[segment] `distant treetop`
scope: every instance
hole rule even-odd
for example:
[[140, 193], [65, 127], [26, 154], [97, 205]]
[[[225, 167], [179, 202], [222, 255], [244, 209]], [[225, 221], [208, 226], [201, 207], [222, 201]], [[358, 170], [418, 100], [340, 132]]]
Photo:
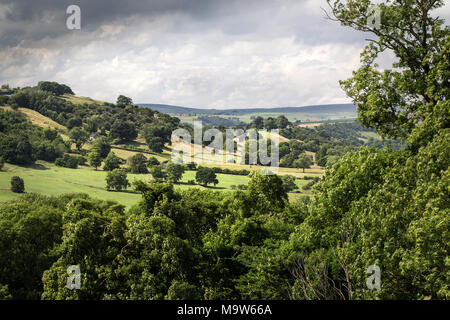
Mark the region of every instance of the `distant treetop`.
[[60, 84], [56, 82], [42, 81], [41, 80], [38, 84], [38, 89], [49, 92], [53, 93], [55, 95], [59, 96], [65, 94], [70, 94], [74, 95], [74, 93], [70, 87], [64, 84]]
[[133, 100], [130, 98], [123, 95], [120, 95], [117, 99], [117, 100], [116, 104], [123, 107], [129, 105], [133, 105]]

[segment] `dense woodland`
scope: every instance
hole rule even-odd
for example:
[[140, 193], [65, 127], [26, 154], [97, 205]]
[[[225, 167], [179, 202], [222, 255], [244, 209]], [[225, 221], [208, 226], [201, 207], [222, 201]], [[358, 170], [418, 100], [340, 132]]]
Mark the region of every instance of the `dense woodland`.
[[[358, 138], [356, 124], [329, 125], [308, 129], [286, 125], [281, 132], [292, 141], [279, 147], [283, 152], [282, 162], [299, 162], [303, 150], [315, 151], [319, 161], [328, 166], [324, 177], [314, 188], [313, 196], [289, 202], [280, 176], [252, 173], [247, 189], [226, 193], [193, 189], [178, 191], [173, 188], [173, 181], [162, 183], [135, 182], [133, 188], [143, 196], [141, 202], [128, 210], [121, 204], [93, 199], [84, 193], [50, 197], [29, 193], [16, 200], [0, 205], [0, 299], [15, 299], [450, 299], [450, 265], [450, 177], [449, 120], [450, 31], [443, 21], [431, 17], [432, 10], [443, 5], [443, 1], [424, 0], [383, 4], [383, 28], [371, 29], [365, 25], [368, 2], [329, 1], [332, 19], [358, 30], [371, 33], [376, 39], [369, 43], [361, 56], [362, 65], [350, 79], [341, 82], [342, 87], [358, 107], [358, 121], [387, 139], [400, 139], [398, 147], [365, 146]], [[139, 132], [147, 133], [147, 143], [164, 144], [167, 140], [166, 127], [174, 128], [179, 125], [177, 119], [147, 109], [133, 106], [123, 97], [114, 105], [74, 105], [58, 96], [69, 89], [42, 85], [32, 88], [18, 89], [8, 99], [9, 105], [31, 108], [70, 128], [103, 133], [106, 139], [130, 140]], [[53, 158], [62, 156], [68, 148], [57, 132], [32, 126], [17, 112], [0, 112], [0, 144], [4, 160], [11, 163], [26, 164], [51, 154]], [[67, 269], [69, 265], [79, 265], [82, 275], [81, 290], [66, 289]], [[371, 265], [380, 266], [382, 278], [380, 290], [369, 290], [366, 285], [367, 269]], [[391, 70], [379, 70], [374, 59], [387, 48], [396, 55], [397, 61]], [[106, 143], [98, 145], [97, 152], [105, 158], [110, 152]], [[135, 169], [141, 168], [136, 158]]]

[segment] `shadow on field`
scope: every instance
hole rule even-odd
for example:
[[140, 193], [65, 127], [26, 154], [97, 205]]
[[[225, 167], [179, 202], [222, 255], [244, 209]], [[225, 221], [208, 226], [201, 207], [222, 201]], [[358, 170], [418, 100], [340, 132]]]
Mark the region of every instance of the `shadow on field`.
[[39, 164], [35, 163], [35, 164], [23, 166], [24, 168], [38, 170], [49, 170], [49, 168], [41, 164]]
[[[117, 193], [121, 193], [136, 194], [140, 194], [139, 192], [131, 190], [123, 190], [119, 191], [115, 190], [106, 190], [108, 192]], [[103, 190], [105, 189], [100, 188], [99, 189]]]
[[214, 189], [218, 190], [227, 189], [224, 187], [220, 187], [208, 186], [197, 184], [190, 184], [186, 182], [179, 182], [175, 184], [177, 184], [177, 185], [194, 186], [199, 186], [209, 189]]

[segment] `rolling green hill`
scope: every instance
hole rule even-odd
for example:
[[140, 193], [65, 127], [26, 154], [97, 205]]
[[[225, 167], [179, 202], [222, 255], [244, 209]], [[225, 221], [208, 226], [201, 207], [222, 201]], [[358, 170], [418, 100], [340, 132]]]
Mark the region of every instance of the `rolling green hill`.
[[356, 113], [356, 107], [352, 104], [338, 104], [320, 105], [296, 107], [286, 107], [264, 108], [254, 108], [232, 109], [208, 109], [192, 108], [160, 104], [137, 104], [144, 107], [148, 107], [154, 110], [165, 113], [172, 114], [187, 115], [195, 113], [199, 114], [222, 115], [242, 115], [256, 113], [295, 113], [299, 112], [310, 113], [324, 113], [331, 114], [337, 112], [352, 112]]
[[345, 119], [352, 119], [356, 118], [356, 107], [352, 104], [338, 104], [322, 105], [298, 107], [255, 108], [235, 109], [222, 110], [218, 109], [209, 109], [191, 108], [159, 104], [139, 104], [140, 106], [147, 107], [160, 112], [169, 114], [173, 116], [177, 116], [184, 122], [190, 122], [202, 116], [220, 116], [224, 118], [234, 117], [246, 123], [250, 122], [252, 118], [257, 116], [270, 117], [276, 117], [280, 115], [285, 115], [291, 121], [295, 121], [299, 120], [303, 122], [316, 121], [321, 121]]

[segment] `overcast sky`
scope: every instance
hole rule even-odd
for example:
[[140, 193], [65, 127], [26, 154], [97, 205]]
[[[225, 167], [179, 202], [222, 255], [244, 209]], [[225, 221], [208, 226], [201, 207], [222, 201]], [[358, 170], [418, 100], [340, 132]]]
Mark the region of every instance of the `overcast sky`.
[[[203, 108], [236, 108], [296, 106], [350, 102], [338, 85], [338, 80], [348, 78], [359, 65], [359, 56], [364, 44], [365, 35], [340, 26], [336, 23], [325, 19], [321, 8], [326, 6], [325, 0], [133, 0], [129, 1], [97, 0], [76, 1], [72, 0], [0, 0], [0, 83], [8, 83], [13, 87], [34, 85], [42, 79], [68, 84], [78, 95], [114, 102], [120, 93], [129, 96], [137, 103], [156, 103]], [[81, 7], [81, 30], [68, 30], [66, 26], [66, 9], [71, 3]], [[448, 6], [442, 10], [443, 16], [450, 16]]]

